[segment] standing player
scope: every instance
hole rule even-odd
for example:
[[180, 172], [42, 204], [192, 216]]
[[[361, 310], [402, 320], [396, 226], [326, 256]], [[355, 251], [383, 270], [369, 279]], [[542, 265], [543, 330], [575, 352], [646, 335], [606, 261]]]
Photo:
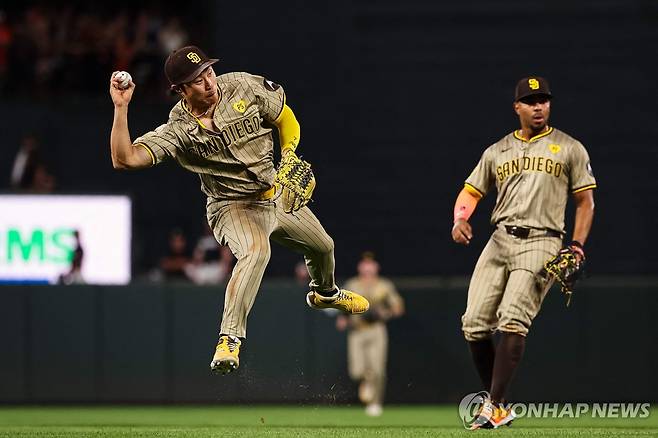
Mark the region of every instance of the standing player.
[[[539, 76], [521, 79], [516, 86], [514, 109], [519, 117], [521, 129], [509, 134], [485, 150], [480, 161], [468, 178], [455, 204], [452, 237], [455, 242], [468, 246], [474, 234], [468, 221], [478, 202], [495, 184], [498, 194], [491, 221], [496, 228], [478, 260], [470, 282], [466, 311], [462, 318], [462, 328], [483, 385], [490, 394], [472, 428], [501, 426], [510, 422], [514, 415], [502, 407], [506, 391], [524, 351], [525, 339], [532, 321], [538, 313], [546, 292], [536, 277], [545, 261], [557, 254], [562, 244], [565, 210], [569, 193], [573, 195], [576, 206], [574, 231], [569, 245], [580, 260], [584, 259], [584, 246], [592, 224], [594, 207], [593, 190], [596, 186], [587, 151], [581, 143], [564, 133], [548, 125], [552, 96], [547, 81]], [[492, 334], [496, 331], [501, 333], [498, 345], [494, 348]]]
[[260, 77], [246, 73], [227, 73], [217, 77], [212, 67], [218, 60], [209, 58], [196, 46], [186, 46], [170, 54], [165, 63], [165, 73], [173, 90], [182, 98], [172, 109], [166, 123], [132, 141], [129, 133], [127, 117], [128, 108], [135, 86], [132, 81], [127, 89], [121, 89], [119, 80], [112, 75], [110, 82], [110, 94], [114, 104], [114, 119], [110, 139], [112, 162], [116, 169], [135, 169], [153, 166], [167, 159], [174, 159], [184, 168], [198, 174], [201, 181], [201, 189], [207, 197], [207, 219], [218, 242], [229, 247], [238, 260], [226, 288], [224, 309], [218, 344], [210, 366], [213, 371], [225, 374], [239, 367], [240, 340], [246, 336], [246, 320], [254, 301], [270, 256], [270, 239], [304, 255], [311, 280], [306, 300], [309, 306], [316, 309], [333, 308], [349, 313], [365, 313], [369, 305], [366, 299], [352, 292], [339, 289], [334, 282], [334, 242], [307, 206], [296, 212], [294, 217], [284, 212], [280, 202], [274, 202], [276, 189], [272, 132], [263, 123], [268, 122], [277, 128], [284, 157], [295, 152], [300, 136], [300, 127], [291, 109], [287, 105], [282, 86]]
[[349, 328], [348, 339], [348, 369], [351, 378], [360, 382], [359, 391], [359, 398], [366, 406], [366, 414], [370, 416], [378, 416], [382, 414], [382, 406], [386, 383], [386, 368], [388, 348], [388, 336], [386, 328], [386, 322], [391, 319], [400, 317], [404, 312], [404, 302], [391, 281], [379, 276], [379, 264], [372, 253], [366, 251], [357, 266], [358, 276], [347, 281], [346, 287], [358, 292], [368, 299], [371, 305], [369, 311], [362, 315], [353, 315], [348, 318], [342, 315], [337, 318], [336, 324], [339, 331]]

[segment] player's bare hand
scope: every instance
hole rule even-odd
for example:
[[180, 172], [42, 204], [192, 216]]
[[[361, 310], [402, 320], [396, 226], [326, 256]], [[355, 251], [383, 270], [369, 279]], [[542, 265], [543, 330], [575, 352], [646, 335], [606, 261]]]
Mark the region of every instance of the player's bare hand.
[[131, 100], [135, 87], [134, 82], [130, 81], [129, 88], [121, 89], [119, 85], [120, 84], [119, 80], [115, 78], [118, 71], [114, 71], [110, 79], [110, 87], [109, 89], [112, 100], [115, 106], [120, 107], [127, 106]]
[[463, 219], [459, 219], [454, 224], [452, 230], [452, 237], [455, 242], [461, 244], [466, 245], [470, 244], [470, 242], [473, 236], [472, 229], [470, 225], [467, 221]]

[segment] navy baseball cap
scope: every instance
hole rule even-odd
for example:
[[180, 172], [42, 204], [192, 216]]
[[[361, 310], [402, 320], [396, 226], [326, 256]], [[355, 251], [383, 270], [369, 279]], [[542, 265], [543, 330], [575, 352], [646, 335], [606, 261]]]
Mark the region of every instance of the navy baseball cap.
[[521, 79], [517, 84], [515, 90], [515, 101], [518, 101], [526, 97], [534, 95], [543, 95], [548, 97], [549, 99], [553, 97], [551, 93], [548, 81], [544, 78], [537, 76], [532, 76]]
[[191, 81], [195, 78], [209, 66], [219, 61], [218, 59], [210, 59], [201, 49], [196, 46], [186, 46], [172, 52], [168, 57], [164, 68], [166, 76], [172, 86], [177, 86]]

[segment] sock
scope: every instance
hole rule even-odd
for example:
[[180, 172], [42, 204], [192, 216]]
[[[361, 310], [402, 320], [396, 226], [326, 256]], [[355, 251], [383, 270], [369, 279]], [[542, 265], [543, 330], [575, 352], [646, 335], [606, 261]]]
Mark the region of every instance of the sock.
[[324, 291], [316, 290], [314, 291], [319, 295], [323, 297], [328, 298], [332, 297], [337, 294], [340, 290], [337, 286], [336, 288], [328, 291]]
[[491, 391], [491, 387], [495, 355], [496, 354], [492, 337], [477, 341], [469, 341], [468, 343], [474, 363], [484, 388], [487, 391]]
[[506, 392], [516, 369], [522, 357], [525, 346], [525, 337], [521, 335], [513, 333], [502, 333], [501, 338], [496, 350], [491, 389], [491, 398], [493, 403], [504, 403]]

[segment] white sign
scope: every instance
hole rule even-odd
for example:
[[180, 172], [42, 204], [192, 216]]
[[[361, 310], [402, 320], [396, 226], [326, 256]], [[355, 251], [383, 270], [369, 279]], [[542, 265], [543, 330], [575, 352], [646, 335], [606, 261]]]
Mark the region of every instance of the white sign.
[[56, 283], [61, 275], [69, 272], [76, 246], [75, 231], [77, 231], [83, 252], [81, 275], [84, 282], [90, 284], [126, 284], [130, 282], [131, 270], [131, 200], [128, 196], [74, 195], [0, 195], [0, 283]]

